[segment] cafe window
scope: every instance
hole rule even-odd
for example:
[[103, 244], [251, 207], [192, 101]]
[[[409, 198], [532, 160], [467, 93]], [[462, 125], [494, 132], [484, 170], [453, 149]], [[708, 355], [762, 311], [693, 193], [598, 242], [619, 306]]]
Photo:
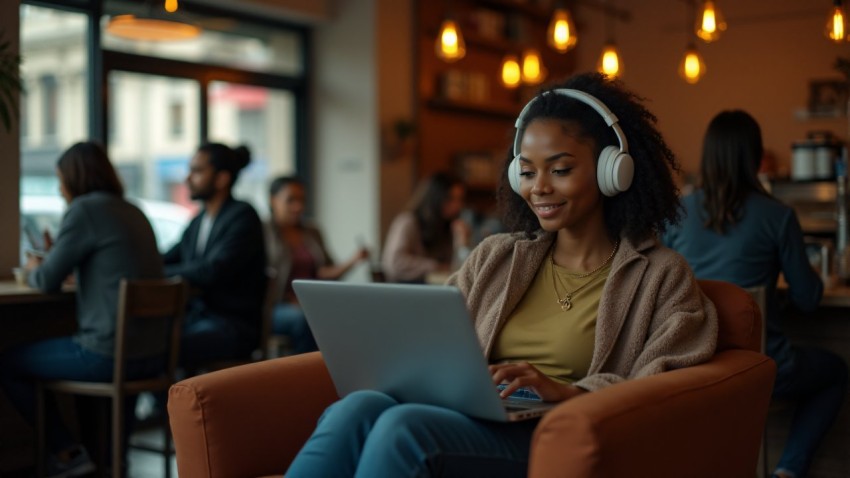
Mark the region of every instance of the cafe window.
[[20, 71], [26, 90], [21, 96], [24, 113], [21, 117], [21, 195], [59, 195], [54, 169], [56, 159], [63, 148], [89, 137], [88, 121], [89, 105], [86, 79], [90, 68], [87, 46], [89, 27], [88, 16], [83, 13], [67, 11], [46, 7], [23, 4], [20, 8], [20, 37], [22, 62]]

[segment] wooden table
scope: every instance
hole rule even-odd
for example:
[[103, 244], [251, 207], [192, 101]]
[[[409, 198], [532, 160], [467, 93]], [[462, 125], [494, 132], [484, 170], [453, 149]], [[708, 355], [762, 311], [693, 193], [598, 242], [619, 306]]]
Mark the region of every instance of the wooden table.
[[[47, 294], [12, 281], [0, 281], [0, 352], [12, 346], [44, 338], [74, 334], [76, 327], [76, 301], [73, 287], [66, 287], [60, 292]], [[15, 413], [4, 397], [0, 397], [0, 476], [31, 464], [33, 459], [31, 431]]]
[[12, 345], [41, 338], [73, 334], [76, 328], [76, 301], [73, 287], [66, 287], [60, 292], [47, 294], [12, 281], [0, 281], [0, 351]]

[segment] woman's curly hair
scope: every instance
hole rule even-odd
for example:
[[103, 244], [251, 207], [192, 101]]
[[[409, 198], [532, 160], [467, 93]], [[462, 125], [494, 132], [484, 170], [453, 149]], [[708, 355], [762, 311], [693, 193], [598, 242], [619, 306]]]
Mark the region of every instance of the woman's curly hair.
[[[634, 161], [634, 178], [629, 189], [613, 197], [603, 196], [604, 217], [607, 230], [612, 239], [624, 236], [633, 243], [662, 233], [668, 225], [677, 223], [679, 218], [678, 192], [671, 173], [679, 170], [679, 165], [656, 127], [656, 117], [643, 106], [642, 99], [626, 89], [620, 82], [597, 73], [589, 73], [575, 76], [562, 83], [549, 86], [540, 92], [524, 118], [523, 128], [536, 119], [545, 118], [574, 121], [580, 126], [581, 133], [595, 140], [597, 158], [605, 146], [620, 146], [614, 131], [591, 106], [565, 95], [543, 93], [554, 89], [567, 88], [586, 92], [604, 103], [617, 118], [628, 143], [628, 150]], [[522, 197], [512, 190], [508, 181], [507, 168], [514, 155], [510, 150], [501, 177], [498, 193], [499, 208], [505, 225], [512, 231], [523, 231], [531, 238], [541, 229], [538, 219]]]

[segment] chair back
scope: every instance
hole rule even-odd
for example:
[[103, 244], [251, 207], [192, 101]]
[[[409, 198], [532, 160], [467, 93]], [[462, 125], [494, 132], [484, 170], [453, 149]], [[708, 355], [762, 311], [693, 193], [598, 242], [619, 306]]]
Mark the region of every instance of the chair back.
[[758, 352], [762, 351], [762, 337], [763, 333], [762, 318], [759, 306], [748, 292], [736, 285], [728, 282], [709, 280], [699, 280], [698, 282], [705, 295], [712, 301], [716, 308], [719, 322], [719, 328], [717, 348], [718, 352], [731, 349], [744, 349]]
[[167, 321], [169, 326], [166, 372], [167, 377], [173, 381], [179, 356], [181, 329], [187, 301], [187, 283], [180, 277], [162, 279], [123, 279], [120, 283], [115, 339], [115, 359], [113, 384], [124, 384], [125, 366], [125, 353], [128, 339], [127, 332], [130, 321], [147, 320]]

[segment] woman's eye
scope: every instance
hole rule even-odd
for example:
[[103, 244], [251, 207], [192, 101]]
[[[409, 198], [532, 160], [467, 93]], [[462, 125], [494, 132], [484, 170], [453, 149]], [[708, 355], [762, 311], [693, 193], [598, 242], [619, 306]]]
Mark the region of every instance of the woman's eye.
[[520, 174], [520, 176], [528, 178], [528, 177], [532, 177], [534, 174], [534, 172], [532, 171], [522, 171], [518, 174]]
[[573, 168], [562, 168], [560, 169], [554, 169], [552, 172], [553, 174], [558, 175], [564, 175], [568, 174], [571, 170]]

